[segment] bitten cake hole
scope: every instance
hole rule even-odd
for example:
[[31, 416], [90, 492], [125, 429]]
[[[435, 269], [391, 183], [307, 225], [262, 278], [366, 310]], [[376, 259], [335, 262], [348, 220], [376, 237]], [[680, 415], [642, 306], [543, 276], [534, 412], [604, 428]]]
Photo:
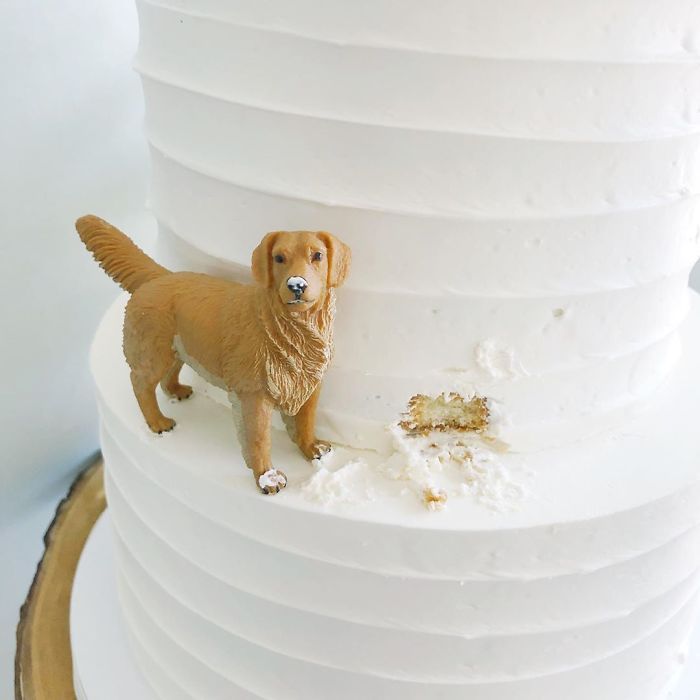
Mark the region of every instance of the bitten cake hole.
[[415, 395], [410, 399], [407, 410], [399, 424], [402, 429], [409, 435], [424, 435], [434, 431], [441, 432], [468, 432], [483, 433], [489, 426], [489, 410], [486, 398], [478, 395], [467, 400], [459, 394], [452, 392], [432, 398], [422, 394]]

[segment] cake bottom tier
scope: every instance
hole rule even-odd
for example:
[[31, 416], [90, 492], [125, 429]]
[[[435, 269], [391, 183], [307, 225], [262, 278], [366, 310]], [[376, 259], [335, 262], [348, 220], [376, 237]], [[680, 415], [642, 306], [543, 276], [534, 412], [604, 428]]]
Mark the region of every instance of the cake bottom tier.
[[[297, 700], [367, 698], [505, 700], [659, 700], [665, 697], [683, 665], [685, 644], [694, 623], [700, 580], [700, 439], [695, 422], [700, 414], [700, 369], [693, 360], [700, 350], [700, 306], [696, 300], [684, 331], [685, 359], [651, 411], [630, 421], [624, 431], [572, 446], [527, 456], [528, 494], [513, 511], [496, 512], [472, 497], [451, 500], [443, 512], [430, 512], [406, 489], [390, 493], [368, 490], [366, 500], [310, 500], [303, 486], [313, 472], [281, 432], [275, 435], [273, 458], [289, 477], [288, 489], [276, 497], [262, 497], [241, 461], [229, 410], [207, 397], [201, 383], [190, 401], [166, 406], [179, 423], [173, 433], [154, 437], [142, 423], [120, 351], [121, 302], [106, 315], [91, 354], [101, 413], [107, 492], [116, 541], [120, 597], [136, 656], [152, 687], [164, 698]], [[503, 455], [505, 466], [517, 458]]]
[[[133, 635], [129, 638], [118, 597], [116, 563], [116, 546], [110, 514], [106, 512], [97, 522], [85, 546], [75, 578], [71, 603], [71, 639], [75, 690], [78, 700], [155, 700], [160, 697], [175, 700], [189, 697], [179, 684], [156, 662]], [[700, 695], [700, 625], [696, 625], [683, 675], [674, 690], [673, 700], [696, 700]]]

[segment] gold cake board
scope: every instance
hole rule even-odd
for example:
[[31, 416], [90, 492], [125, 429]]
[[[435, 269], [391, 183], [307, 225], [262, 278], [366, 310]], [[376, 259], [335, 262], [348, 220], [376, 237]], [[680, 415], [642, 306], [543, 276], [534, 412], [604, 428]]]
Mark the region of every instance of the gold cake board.
[[45, 551], [21, 611], [17, 632], [17, 649], [15, 661], [15, 700], [72, 700], [76, 697], [74, 691], [69, 622], [71, 594], [78, 562], [86, 541], [95, 523], [106, 506], [103, 482], [103, 462], [100, 458], [75, 480], [67, 496], [59, 505], [54, 519], [44, 537]]

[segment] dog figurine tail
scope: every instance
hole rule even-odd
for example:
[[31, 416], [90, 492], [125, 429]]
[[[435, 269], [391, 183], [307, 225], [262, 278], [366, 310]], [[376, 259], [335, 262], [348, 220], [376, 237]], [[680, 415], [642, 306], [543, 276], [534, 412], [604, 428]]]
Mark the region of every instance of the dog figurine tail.
[[130, 238], [118, 229], [95, 215], [86, 215], [76, 220], [76, 229], [83, 243], [106, 273], [125, 290], [131, 293], [147, 282], [171, 273], [170, 271], [158, 264], [141, 250]]

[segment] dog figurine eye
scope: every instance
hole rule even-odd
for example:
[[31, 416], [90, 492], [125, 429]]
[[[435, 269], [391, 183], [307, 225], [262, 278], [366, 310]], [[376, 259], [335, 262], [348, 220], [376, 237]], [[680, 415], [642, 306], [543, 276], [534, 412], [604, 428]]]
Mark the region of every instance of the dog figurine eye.
[[318, 251], [312, 254], [312, 261], [317, 262], [322, 260], [323, 256], [321, 252]]
[[279, 254], [274, 256], [274, 261], [277, 263], [284, 263], [285, 260], [283, 255], [282, 255]]

